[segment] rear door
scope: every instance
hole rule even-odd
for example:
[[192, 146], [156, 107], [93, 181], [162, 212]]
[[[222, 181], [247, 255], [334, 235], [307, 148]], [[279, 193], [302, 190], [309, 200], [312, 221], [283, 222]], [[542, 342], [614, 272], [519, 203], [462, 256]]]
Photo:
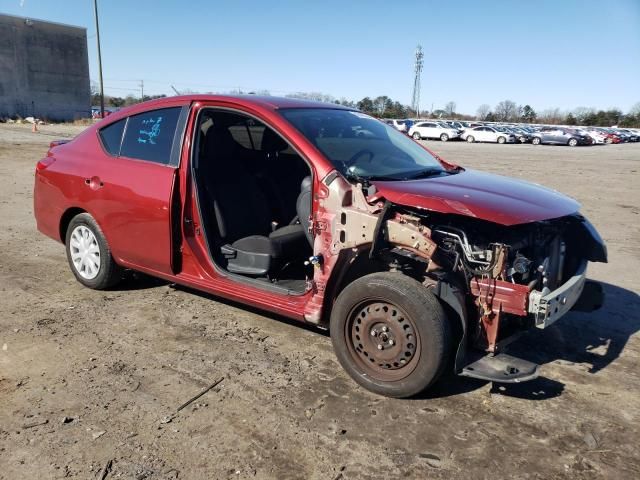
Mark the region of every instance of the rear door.
[[[99, 169], [89, 181], [87, 186], [93, 190], [92, 210], [107, 237], [115, 257], [122, 262], [169, 274], [173, 273], [172, 263], [174, 259], [172, 247], [172, 206], [178, 194], [177, 175], [182, 138], [189, 107], [176, 106], [148, 111], [128, 117], [98, 132], [106, 153]], [[120, 143], [115, 139], [121, 131]]]

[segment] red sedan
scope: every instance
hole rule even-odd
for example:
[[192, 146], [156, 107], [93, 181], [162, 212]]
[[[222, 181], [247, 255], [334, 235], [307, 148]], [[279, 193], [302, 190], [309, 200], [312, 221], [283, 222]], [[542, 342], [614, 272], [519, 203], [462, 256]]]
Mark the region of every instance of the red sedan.
[[587, 261], [607, 262], [606, 247], [593, 226], [578, 213], [578, 202], [541, 186], [470, 170], [448, 163], [395, 129], [360, 112], [337, 105], [271, 97], [190, 95], [150, 101], [114, 113], [70, 141], [56, 141], [36, 167], [34, 201], [38, 230], [65, 244], [70, 269], [80, 283], [95, 290], [115, 287], [124, 269], [135, 270], [329, 329], [338, 359], [354, 380], [374, 392], [395, 397], [411, 396], [430, 386], [447, 367], [459, 374], [496, 381], [523, 381], [536, 377], [538, 366], [503, 352], [511, 334], [530, 327], [546, 328], [572, 308], [592, 310], [603, 302], [600, 285], [586, 280]]

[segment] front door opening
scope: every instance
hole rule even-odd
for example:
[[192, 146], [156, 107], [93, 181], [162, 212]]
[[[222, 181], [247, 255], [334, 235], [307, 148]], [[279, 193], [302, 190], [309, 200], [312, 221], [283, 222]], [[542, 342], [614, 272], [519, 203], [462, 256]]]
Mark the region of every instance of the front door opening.
[[203, 226], [213, 261], [219, 267], [233, 274], [274, 284], [297, 293], [306, 291], [307, 277], [312, 275], [311, 268], [303, 264], [312, 253], [313, 238], [308, 227], [311, 208], [311, 170], [307, 164], [284, 139], [273, 130], [254, 118], [241, 114], [224, 110], [206, 109], [200, 115], [196, 156], [197, 160], [194, 171]]

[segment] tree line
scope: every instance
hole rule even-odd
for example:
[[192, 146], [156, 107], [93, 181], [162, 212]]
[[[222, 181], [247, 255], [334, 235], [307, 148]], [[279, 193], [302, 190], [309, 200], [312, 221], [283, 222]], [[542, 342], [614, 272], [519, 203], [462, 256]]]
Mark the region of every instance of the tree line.
[[[640, 128], [640, 102], [636, 103], [626, 114], [617, 108], [602, 110], [585, 107], [580, 107], [568, 112], [555, 108], [537, 112], [530, 104], [520, 105], [511, 100], [505, 100], [492, 107], [488, 104], [483, 104], [478, 107], [474, 116], [457, 112], [457, 104], [453, 101], [447, 102], [443, 108], [418, 113], [410, 107], [385, 95], [374, 97], [364, 97], [359, 102], [318, 92], [297, 92], [285, 96], [337, 104], [359, 109], [363, 112], [379, 118], [445, 118], [449, 120], [474, 120], [496, 122], [558, 124], [562, 125], [609, 126], [632, 127]], [[145, 95], [144, 99], [131, 95], [124, 97], [105, 96], [105, 107], [120, 108], [153, 99], [166, 97], [166, 95]], [[240, 94], [249, 94], [270, 95], [269, 91], [265, 90], [243, 92], [238, 90], [229, 93]], [[92, 93], [92, 105], [100, 105], [100, 94]], [[195, 93], [190, 91], [185, 93]]]

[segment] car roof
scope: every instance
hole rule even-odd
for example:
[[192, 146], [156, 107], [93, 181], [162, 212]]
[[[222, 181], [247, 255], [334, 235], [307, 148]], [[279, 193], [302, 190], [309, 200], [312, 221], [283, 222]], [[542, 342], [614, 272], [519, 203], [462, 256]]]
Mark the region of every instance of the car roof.
[[253, 107], [273, 111], [286, 108], [315, 108], [336, 109], [352, 111], [356, 109], [337, 104], [287, 97], [262, 96], [249, 94], [244, 95], [189, 94], [160, 98], [140, 103], [117, 110], [108, 116], [109, 121], [96, 124], [98, 128], [102, 128], [123, 118], [155, 109], [185, 105], [189, 105], [198, 102], [216, 102], [238, 107]]
[[289, 97], [265, 96], [248, 94], [244, 95], [190, 94], [163, 98], [145, 102], [145, 105], [152, 106], [157, 106], [163, 104], [163, 102], [171, 102], [179, 100], [192, 102], [205, 101], [229, 101], [246, 106], [253, 105], [274, 110], [284, 108], [329, 108], [349, 110], [354, 109], [337, 104]]

